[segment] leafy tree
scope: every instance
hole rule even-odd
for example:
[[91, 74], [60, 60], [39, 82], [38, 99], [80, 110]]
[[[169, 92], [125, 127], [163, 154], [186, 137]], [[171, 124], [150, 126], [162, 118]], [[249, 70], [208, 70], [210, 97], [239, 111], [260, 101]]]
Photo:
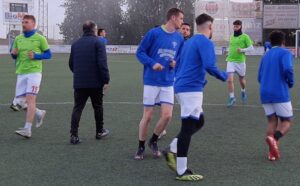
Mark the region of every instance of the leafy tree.
[[162, 24], [166, 22], [166, 14], [169, 9], [175, 7], [179, 8], [185, 12], [185, 21], [193, 25], [194, 19], [194, 0], [188, 0], [190, 1], [182, 0], [127, 0], [128, 8], [126, 16], [128, 27], [125, 28], [126, 37], [123, 39], [129, 44], [138, 44], [143, 36], [149, 29]]
[[84, 0], [86, 1], [78, 0], [65, 0], [65, 3], [61, 6], [65, 7], [66, 12], [65, 13], [66, 16], [62, 24], [59, 25], [62, 34], [66, 43], [71, 43], [75, 40], [81, 37], [82, 33], [82, 24], [87, 20], [91, 20], [95, 21], [99, 28], [105, 28], [108, 34], [109, 43], [112, 44], [118, 43], [120, 40], [120, 34], [119, 36], [122, 21], [123, 17], [121, 8], [124, 2], [123, 0], [110, 0], [112, 1], [104, 0]]

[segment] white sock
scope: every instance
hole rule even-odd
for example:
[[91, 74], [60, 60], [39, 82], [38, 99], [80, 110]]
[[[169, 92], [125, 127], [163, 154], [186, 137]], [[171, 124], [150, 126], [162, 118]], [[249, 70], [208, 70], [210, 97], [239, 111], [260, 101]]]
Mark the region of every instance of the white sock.
[[170, 151], [173, 153], [177, 153], [177, 144], [178, 138], [174, 138], [171, 143], [170, 146]]
[[13, 101], [13, 105], [17, 105], [18, 103], [17, 98], [14, 98]]
[[178, 175], [182, 175], [187, 169], [187, 157], [177, 157], [177, 173]]
[[241, 92], [246, 92], [246, 89], [241, 89]]
[[25, 102], [21, 105], [22, 107], [22, 109], [27, 109], [28, 107], [27, 103]]
[[27, 108], [27, 106], [26, 99], [24, 98], [19, 98], [18, 97], [19, 101], [18, 100], [19, 104], [22, 108], [23, 109]]
[[24, 128], [30, 130], [31, 130], [32, 124], [33, 123], [26, 122]]
[[230, 92], [229, 95], [230, 98], [234, 98], [234, 92]]
[[42, 111], [40, 109], [36, 108], [36, 112], [35, 113], [36, 117], [40, 117], [42, 115]]

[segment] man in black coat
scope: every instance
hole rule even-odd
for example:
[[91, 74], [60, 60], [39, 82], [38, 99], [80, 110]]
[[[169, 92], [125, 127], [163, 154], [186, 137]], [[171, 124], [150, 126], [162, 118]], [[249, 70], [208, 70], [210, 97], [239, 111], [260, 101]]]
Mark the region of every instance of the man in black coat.
[[69, 65], [70, 69], [73, 73], [73, 78], [74, 98], [75, 104], [73, 110], [71, 122], [71, 137], [70, 142], [73, 144], [77, 144], [81, 142], [78, 136], [79, 120], [80, 122], [81, 115], [84, 108], [88, 99], [91, 98], [92, 106], [93, 106], [96, 123], [96, 139], [100, 139], [108, 135], [109, 131], [102, 126], [104, 125], [103, 118], [103, 92], [108, 86], [109, 80], [110, 80], [108, 67], [107, 64], [107, 57], [106, 52], [105, 45], [99, 41], [96, 35], [97, 29], [97, 25], [92, 21], [86, 21], [83, 26], [83, 31], [84, 33], [82, 37], [74, 43], [72, 44], [70, 57], [69, 61]]

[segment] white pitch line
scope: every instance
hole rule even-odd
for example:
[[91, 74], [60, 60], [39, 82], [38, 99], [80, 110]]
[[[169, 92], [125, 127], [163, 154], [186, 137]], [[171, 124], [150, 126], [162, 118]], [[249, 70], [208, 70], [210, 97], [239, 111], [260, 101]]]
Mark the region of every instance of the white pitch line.
[[[75, 103], [71, 102], [41, 102], [36, 104], [40, 105], [72, 105]], [[104, 104], [108, 104], [123, 105], [142, 105], [142, 103], [140, 102], [104, 102]], [[235, 107], [254, 108], [262, 108], [262, 106], [260, 105], [246, 105], [248, 104], [242, 105], [237, 105], [239, 104], [232, 106]], [[209, 103], [205, 103], [207, 104], [203, 104], [203, 106], [210, 106], [223, 107], [227, 107], [227, 105], [225, 104]], [[5, 104], [0, 104], [1, 107], [5, 106], [9, 106], [12, 104], [7, 103]], [[295, 108], [292, 110], [296, 111], [300, 111], [300, 108]], [[87, 104], [91, 104], [91, 102], [87, 102]]]

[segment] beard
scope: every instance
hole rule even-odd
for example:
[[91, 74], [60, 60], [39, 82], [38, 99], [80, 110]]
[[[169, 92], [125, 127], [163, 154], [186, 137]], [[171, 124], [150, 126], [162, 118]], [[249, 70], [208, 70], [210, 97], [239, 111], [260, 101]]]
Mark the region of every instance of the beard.
[[242, 27], [241, 29], [234, 31], [234, 36], [237, 37], [241, 35], [242, 35]]

